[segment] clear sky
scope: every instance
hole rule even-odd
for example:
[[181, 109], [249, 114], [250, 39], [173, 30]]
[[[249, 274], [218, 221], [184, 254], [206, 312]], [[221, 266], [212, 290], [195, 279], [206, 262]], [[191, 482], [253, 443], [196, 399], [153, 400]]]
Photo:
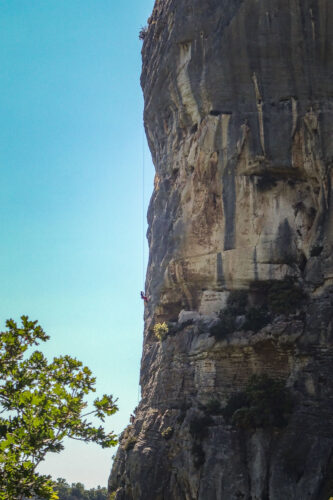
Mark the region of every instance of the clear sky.
[[[1, 330], [7, 317], [19, 318], [23, 313], [38, 321], [52, 338], [43, 350], [50, 356], [67, 353], [80, 359], [91, 368], [97, 379], [98, 393], [112, 393], [119, 398], [120, 411], [107, 424], [118, 433], [123, 429], [138, 401], [139, 366], [142, 346], [143, 306], [138, 295], [142, 286], [142, 200], [143, 102], [139, 81], [141, 66], [141, 44], [137, 35], [152, 11], [154, 0], [129, 0], [122, 2], [111, 0], [2, 0], [0, 6], [0, 228]], [[43, 464], [42, 471], [72, 482], [81, 481], [88, 487], [107, 484], [114, 449], [103, 451], [94, 445], [68, 444], [62, 454], [53, 456]], [[145, 146], [146, 174], [144, 203], [147, 207], [153, 184], [153, 170], [147, 145]]]

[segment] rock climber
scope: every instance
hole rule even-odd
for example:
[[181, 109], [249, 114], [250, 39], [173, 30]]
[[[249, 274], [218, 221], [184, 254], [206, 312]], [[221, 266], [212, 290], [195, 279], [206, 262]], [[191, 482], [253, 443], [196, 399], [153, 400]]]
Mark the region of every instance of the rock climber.
[[146, 305], [149, 301], [147, 297], [144, 293], [142, 290], [140, 293], [142, 301], [143, 300]]

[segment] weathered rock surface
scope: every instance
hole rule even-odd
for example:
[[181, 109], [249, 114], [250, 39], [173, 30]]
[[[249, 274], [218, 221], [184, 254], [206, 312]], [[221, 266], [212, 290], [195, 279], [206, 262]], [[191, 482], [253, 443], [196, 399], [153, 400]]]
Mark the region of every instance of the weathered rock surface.
[[[329, 0], [157, 0], [144, 41], [142, 84], [145, 101], [145, 126], [156, 170], [155, 187], [148, 214], [150, 255], [146, 287], [150, 300], [145, 312], [145, 334], [141, 373], [142, 400], [136, 412], [135, 422], [125, 430], [109, 482], [117, 500], [326, 500], [333, 495], [333, 313], [333, 221], [332, 198], [333, 124], [333, 9]], [[199, 438], [191, 433], [191, 423], [206, 416], [211, 399], [225, 406], [230, 395], [245, 388], [252, 374], [263, 374], [285, 381], [295, 404], [285, 427], [240, 428], [230, 423], [218, 412], [211, 412], [209, 422]], [[161, 343], [153, 334], [154, 324], [169, 321], [169, 333]], [[232, 303], [233, 293], [242, 291], [245, 301], [238, 313]]]

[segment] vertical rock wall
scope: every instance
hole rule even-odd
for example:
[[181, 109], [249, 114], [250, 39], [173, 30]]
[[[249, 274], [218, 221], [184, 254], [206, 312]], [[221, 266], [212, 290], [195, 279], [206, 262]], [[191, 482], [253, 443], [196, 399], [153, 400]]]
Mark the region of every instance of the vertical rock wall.
[[[155, 186], [148, 213], [150, 256], [147, 277], [147, 292], [151, 300], [145, 310], [145, 333], [141, 372], [142, 399], [134, 423], [125, 430], [110, 479], [110, 489], [118, 500], [217, 500], [221, 499], [326, 500], [333, 494], [333, 387], [332, 383], [333, 239], [332, 184], [333, 134], [333, 9], [329, 0], [159, 0], [155, 4], [143, 45], [142, 85], [145, 101], [145, 127], [156, 170]], [[234, 393], [245, 390], [253, 374], [264, 374], [285, 384], [294, 404], [286, 426], [259, 425], [240, 428], [230, 422], [222, 411]], [[160, 342], [152, 332], [155, 324], [168, 322], [168, 335]], [[203, 429], [200, 434], [193, 432], [193, 422], [200, 422]]]

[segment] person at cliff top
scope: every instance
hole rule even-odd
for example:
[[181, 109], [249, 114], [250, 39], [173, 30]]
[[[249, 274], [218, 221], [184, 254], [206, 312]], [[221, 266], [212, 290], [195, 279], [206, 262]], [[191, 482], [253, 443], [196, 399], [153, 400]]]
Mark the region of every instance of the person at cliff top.
[[146, 297], [143, 291], [140, 292], [141, 297], [142, 301], [143, 299], [146, 305], [148, 302], [148, 300], [147, 295]]

